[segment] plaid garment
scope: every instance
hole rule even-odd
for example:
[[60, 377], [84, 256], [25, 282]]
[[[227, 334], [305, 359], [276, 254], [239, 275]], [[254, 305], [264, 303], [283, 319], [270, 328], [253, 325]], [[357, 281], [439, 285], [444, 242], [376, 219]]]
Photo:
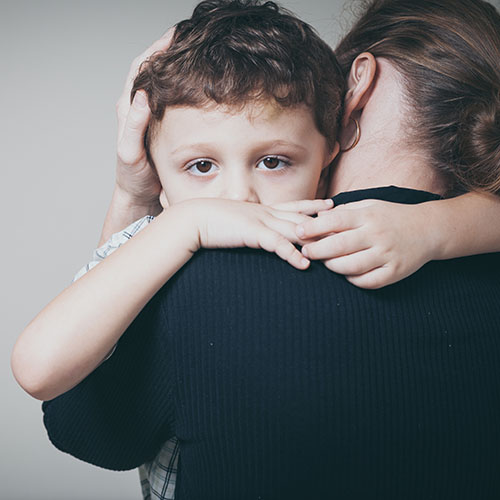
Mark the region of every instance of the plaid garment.
[[[171, 500], [175, 498], [174, 493], [176, 480], [179, 451], [178, 441], [175, 437], [165, 443], [155, 458], [150, 462], [146, 463], [139, 468], [139, 475], [141, 483], [142, 492], [144, 500], [150, 500], [154, 499], [165, 500]], [[73, 281], [75, 281], [85, 274], [149, 224], [155, 218], [148, 215], [136, 221], [120, 232], [113, 234], [107, 242], [93, 252], [92, 260], [76, 274]], [[114, 351], [113, 349], [106, 359], [110, 357]]]

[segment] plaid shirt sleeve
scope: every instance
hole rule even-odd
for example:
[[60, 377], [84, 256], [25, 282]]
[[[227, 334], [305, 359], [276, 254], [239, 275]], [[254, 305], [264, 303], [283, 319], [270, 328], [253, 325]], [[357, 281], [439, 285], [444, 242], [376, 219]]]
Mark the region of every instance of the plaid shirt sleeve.
[[[172, 438], [165, 443], [154, 460], [139, 467], [139, 474], [141, 483], [141, 487], [144, 500], [156, 499], [161, 500], [173, 500], [175, 497], [174, 493], [177, 473], [177, 466], [179, 451], [178, 443], [176, 438]], [[120, 232], [113, 234], [109, 240], [93, 252], [91, 261], [78, 271], [73, 280], [75, 281], [85, 274], [148, 225], [155, 218], [148, 215], [136, 221]], [[115, 347], [103, 362], [107, 360], [114, 353]]]
[[136, 234], [147, 226], [155, 217], [148, 215], [128, 225], [128, 227], [121, 231], [112, 235], [109, 240], [100, 247], [94, 250], [91, 261], [78, 271], [78, 273], [74, 276], [73, 281], [75, 281], [85, 274], [121, 246], [129, 240]]

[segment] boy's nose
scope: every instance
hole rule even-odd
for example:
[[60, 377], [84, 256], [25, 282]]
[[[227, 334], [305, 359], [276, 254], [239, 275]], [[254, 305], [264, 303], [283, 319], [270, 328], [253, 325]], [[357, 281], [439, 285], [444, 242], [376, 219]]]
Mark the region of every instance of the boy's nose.
[[228, 199], [240, 201], [244, 201], [257, 203], [259, 202], [259, 198], [255, 188], [252, 183], [251, 176], [236, 176], [226, 185], [226, 192], [224, 197]]

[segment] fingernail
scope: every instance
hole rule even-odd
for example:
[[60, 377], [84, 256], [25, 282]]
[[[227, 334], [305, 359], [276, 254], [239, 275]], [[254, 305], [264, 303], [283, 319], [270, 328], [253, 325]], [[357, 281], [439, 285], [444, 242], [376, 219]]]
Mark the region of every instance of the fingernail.
[[137, 91], [134, 98], [134, 103], [137, 107], [142, 108], [146, 107], [147, 103], [147, 100], [145, 95], [144, 92], [138, 91]]
[[326, 199], [324, 200], [327, 205], [332, 206], [333, 206], [333, 200], [329, 198], [330, 199]]
[[301, 261], [301, 263], [304, 267], [309, 265], [309, 260], [304, 258]]
[[306, 257], [308, 257], [308, 254], [307, 247], [303, 247], [302, 250], [302, 254]]
[[298, 227], [297, 225], [296, 232], [297, 236], [302, 237], [305, 235], [305, 231], [303, 227], [304, 226], [299, 225]]

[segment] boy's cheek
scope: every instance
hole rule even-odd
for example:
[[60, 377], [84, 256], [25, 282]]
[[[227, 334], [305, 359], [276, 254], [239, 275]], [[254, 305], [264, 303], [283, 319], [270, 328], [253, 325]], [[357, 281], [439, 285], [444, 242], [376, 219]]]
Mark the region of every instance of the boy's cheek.
[[330, 179], [330, 175], [331, 169], [329, 166], [322, 171], [316, 192], [316, 198], [326, 198], [328, 195], [328, 191]]
[[159, 201], [163, 209], [166, 209], [169, 205], [169, 204], [166, 193], [165, 192], [163, 188], [160, 193]]

